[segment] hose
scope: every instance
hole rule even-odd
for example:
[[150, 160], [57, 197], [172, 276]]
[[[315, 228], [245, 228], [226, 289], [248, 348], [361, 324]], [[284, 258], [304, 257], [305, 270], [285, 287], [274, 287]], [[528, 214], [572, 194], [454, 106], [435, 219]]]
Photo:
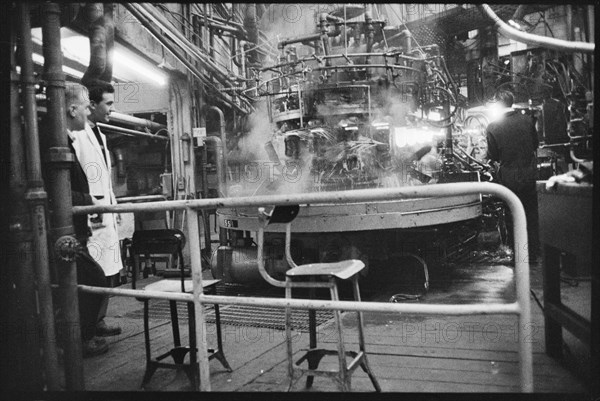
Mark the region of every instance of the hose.
[[488, 4], [482, 4], [478, 6], [481, 13], [494, 21], [497, 29], [502, 35], [513, 40], [524, 43], [570, 53], [575, 52], [594, 53], [595, 49], [595, 44], [591, 43], [576, 41], [569, 41], [532, 34], [520, 31], [512, 27], [500, 19]]

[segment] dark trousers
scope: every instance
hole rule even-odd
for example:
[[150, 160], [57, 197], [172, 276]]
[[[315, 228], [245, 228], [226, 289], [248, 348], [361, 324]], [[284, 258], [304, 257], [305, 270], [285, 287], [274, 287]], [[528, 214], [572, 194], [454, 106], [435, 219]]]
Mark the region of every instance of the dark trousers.
[[[528, 249], [530, 257], [535, 257], [539, 255], [539, 237], [538, 214], [538, 202], [535, 184], [515, 193], [522, 202], [526, 216], [527, 224]], [[506, 219], [508, 234], [508, 245], [514, 248], [524, 249], [526, 244], [514, 244], [513, 226], [514, 228], [512, 216], [507, 208], [507, 219]]]
[[[107, 312], [109, 297], [109, 295], [102, 296], [102, 300], [97, 316], [97, 322], [101, 322], [105, 317]], [[104, 276], [103, 272], [104, 282], [106, 287], [112, 288], [116, 287], [120, 285], [120, 274], [118, 273], [114, 275], [110, 276]]]
[[[100, 311], [104, 296], [100, 294], [91, 294], [83, 292], [79, 292], [78, 296], [79, 302], [79, 307], [81, 331], [81, 336], [84, 341], [92, 339], [95, 335], [97, 319]], [[89, 254], [86, 247], [82, 247], [85, 249], [77, 256], [76, 262], [77, 268], [77, 278], [78, 284], [101, 287], [107, 287], [106, 277], [101, 267]]]

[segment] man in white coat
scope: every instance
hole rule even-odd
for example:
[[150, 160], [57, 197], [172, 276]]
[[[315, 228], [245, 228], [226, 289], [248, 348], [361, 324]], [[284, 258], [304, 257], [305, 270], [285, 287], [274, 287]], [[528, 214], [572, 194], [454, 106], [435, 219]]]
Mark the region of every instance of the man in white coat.
[[[83, 170], [87, 178], [91, 195], [102, 205], [113, 205], [117, 204], [112, 185], [111, 174], [111, 160], [105, 135], [101, 132], [96, 123], [100, 122], [105, 123], [109, 121], [109, 115], [114, 109], [114, 88], [110, 83], [102, 81], [96, 81], [89, 87], [90, 113], [85, 129], [74, 133], [73, 147]], [[117, 229], [117, 214], [102, 214], [91, 218], [92, 234], [88, 241], [87, 247], [90, 254], [103, 269], [106, 277], [108, 286], [113, 287], [118, 285], [120, 271], [123, 267], [121, 259], [119, 237]], [[105, 296], [103, 304], [99, 314], [96, 335], [101, 336], [113, 336], [121, 333], [121, 328], [117, 326], [109, 326], [105, 323], [104, 319], [108, 305], [108, 296]]]

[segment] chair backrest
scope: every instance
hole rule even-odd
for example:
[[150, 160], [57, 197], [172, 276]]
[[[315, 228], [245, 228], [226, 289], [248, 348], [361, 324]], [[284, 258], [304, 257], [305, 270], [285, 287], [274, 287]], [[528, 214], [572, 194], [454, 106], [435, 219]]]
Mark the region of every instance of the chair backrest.
[[160, 229], [158, 230], [141, 230], [135, 231], [132, 237], [131, 252], [134, 257], [138, 255], [163, 254], [174, 255], [177, 259], [177, 264], [180, 269], [181, 277], [182, 292], [184, 292], [184, 280], [185, 278], [183, 252], [182, 251], [185, 245], [185, 236], [183, 232], [177, 229]]
[[271, 214], [268, 218], [268, 224], [279, 223], [291, 223], [295, 219], [298, 214], [299, 210], [299, 205], [281, 205], [279, 206], [275, 206]]
[[141, 230], [135, 231], [132, 237], [132, 251], [138, 254], [144, 254], [148, 253], [159, 254], [176, 254], [185, 247], [185, 235], [179, 229], [160, 229], [158, 230]]
[[275, 279], [269, 275], [265, 268], [263, 255], [264, 235], [264, 227], [271, 224], [286, 224], [285, 252], [286, 258], [291, 267], [297, 266], [293, 261], [291, 257], [291, 223], [297, 216], [300, 209], [299, 205], [284, 205], [282, 206], [275, 206], [270, 215], [265, 214], [263, 208], [259, 208], [259, 227], [257, 239], [258, 250], [257, 259], [260, 274], [266, 281], [272, 285], [280, 287], [285, 287], [287, 282]]

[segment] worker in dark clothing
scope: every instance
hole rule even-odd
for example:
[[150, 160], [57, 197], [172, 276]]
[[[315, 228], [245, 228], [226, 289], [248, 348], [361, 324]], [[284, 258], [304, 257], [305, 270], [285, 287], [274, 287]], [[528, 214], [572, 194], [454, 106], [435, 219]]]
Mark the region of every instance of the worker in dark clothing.
[[537, 164], [536, 154], [538, 145], [538, 140], [534, 118], [516, 111], [512, 107], [514, 99], [512, 92], [501, 90], [495, 94], [492, 107], [498, 112], [498, 119], [490, 123], [486, 130], [486, 134], [488, 146], [488, 157], [496, 167], [498, 181], [516, 194], [523, 204], [527, 220], [528, 244], [514, 244], [512, 218], [507, 218], [508, 238], [509, 246], [523, 250], [528, 246], [530, 261], [536, 260], [539, 253], [538, 226], [538, 208], [536, 188]]
[[[87, 357], [104, 353], [108, 351], [108, 345], [105, 339], [96, 336], [96, 329], [97, 317], [103, 301], [103, 295], [91, 294], [80, 292], [78, 296], [83, 356]], [[87, 248], [87, 241], [91, 233], [88, 223], [88, 215], [73, 215], [73, 222], [75, 236], [81, 246], [76, 259], [78, 284], [102, 287], [106, 287], [106, 281], [103, 269], [89, 254]], [[67, 116], [66, 120], [67, 126], [68, 142], [71, 152], [75, 155], [73, 147], [73, 132], [84, 128], [89, 114], [89, 100], [87, 88], [79, 84], [67, 83], [65, 93], [65, 100]], [[70, 169], [72, 204], [76, 206], [91, 205], [97, 203], [90, 194], [88, 182], [85, 173], [76, 159]]]

